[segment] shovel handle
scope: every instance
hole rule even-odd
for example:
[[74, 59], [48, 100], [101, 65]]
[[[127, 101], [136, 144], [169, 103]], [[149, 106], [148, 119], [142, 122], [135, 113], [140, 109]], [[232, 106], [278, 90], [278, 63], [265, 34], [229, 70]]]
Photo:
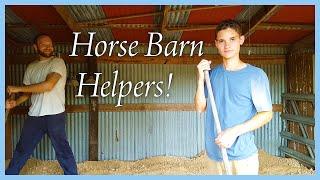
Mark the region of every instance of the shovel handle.
[[[220, 121], [219, 119], [217, 110], [215, 100], [213, 95], [211, 82], [210, 80], [209, 73], [206, 69], [204, 72], [205, 80], [207, 86], [208, 95], [211, 106], [212, 114], [213, 112], [214, 121], [217, 133], [219, 134], [221, 132], [221, 128]], [[232, 175], [231, 167], [230, 162], [229, 162], [227, 153], [226, 148], [220, 148], [220, 149], [222, 156], [225, 169], [227, 175]]]

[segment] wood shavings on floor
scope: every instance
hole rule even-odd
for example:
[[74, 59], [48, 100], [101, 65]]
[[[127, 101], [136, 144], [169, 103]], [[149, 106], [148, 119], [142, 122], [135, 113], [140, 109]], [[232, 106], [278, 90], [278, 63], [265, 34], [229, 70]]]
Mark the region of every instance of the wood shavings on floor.
[[[77, 164], [78, 168], [79, 174], [98, 175], [171, 175], [211, 175], [207, 156], [203, 153], [198, 156], [193, 158], [161, 156], [135, 161], [119, 161], [115, 160], [105, 161], [87, 161]], [[259, 175], [314, 175], [315, 171], [304, 166], [297, 161], [291, 158], [284, 158], [272, 156], [261, 150], [259, 152], [259, 160], [260, 164]], [[35, 174], [64, 174], [57, 161], [46, 161], [34, 159], [29, 159], [23, 168], [20, 174], [26, 174], [30, 175]], [[6, 165], [9, 163], [6, 160]]]

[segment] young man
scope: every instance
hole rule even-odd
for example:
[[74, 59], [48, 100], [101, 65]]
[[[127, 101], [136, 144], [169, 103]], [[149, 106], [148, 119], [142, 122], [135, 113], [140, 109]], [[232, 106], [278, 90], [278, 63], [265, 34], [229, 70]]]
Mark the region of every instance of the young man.
[[13, 158], [5, 172], [5, 174], [10, 174], [14, 175], [18, 174], [42, 138], [44, 134], [47, 134], [50, 139], [55, 150], [57, 159], [65, 174], [78, 174], [75, 160], [71, 149], [67, 140], [65, 129], [65, 94], [66, 72], [66, 67], [64, 61], [61, 59], [53, 56], [53, 46], [51, 38], [46, 35], [38, 35], [34, 42], [34, 47], [39, 56], [39, 59], [29, 64], [26, 70], [23, 81], [24, 86], [8, 86], [7, 90], [9, 94], [16, 93], [23, 93], [17, 100], [6, 100], [6, 108], [11, 109], [27, 100], [31, 97], [31, 101], [32, 105], [29, 109], [28, 116], [25, 121], [19, 141], [13, 154]]
[[[259, 128], [270, 121], [273, 115], [272, 110], [272, 106], [269, 88], [269, 82], [267, 77], [263, 70], [241, 61], [239, 57], [240, 47], [244, 42], [244, 37], [241, 31], [241, 27], [239, 23], [233, 20], [225, 20], [217, 26], [215, 44], [219, 52], [223, 59], [223, 63], [210, 70], [211, 61], [203, 60], [197, 65], [198, 73], [197, 89], [195, 97], [195, 104], [197, 111], [202, 112], [206, 110], [205, 127], [205, 145], [207, 154], [211, 160], [216, 174], [224, 174], [224, 168], [220, 148], [227, 148], [227, 152], [232, 168], [233, 174], [258, 175], [259, 164], [257, 148], [254, 142], [254, 137], [253, 130]], [[204, 86], [204, 70], [208, 70], [210, 75], [210, 79], [212, 86], [222, 130], [221, 134], [216, 134], [210, 103], [206, 103], [207, 92]]]

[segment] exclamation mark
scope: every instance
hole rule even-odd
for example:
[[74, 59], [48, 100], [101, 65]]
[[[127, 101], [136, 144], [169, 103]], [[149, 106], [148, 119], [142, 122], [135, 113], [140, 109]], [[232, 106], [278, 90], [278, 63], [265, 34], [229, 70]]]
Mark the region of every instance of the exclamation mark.
[[[170, 90], [172, 79], [173, 73], [171, 73], [169, 74], [168, 85], [168, 92]], [[169, 93], [167, 93], [166, 96], [169, 97]]]

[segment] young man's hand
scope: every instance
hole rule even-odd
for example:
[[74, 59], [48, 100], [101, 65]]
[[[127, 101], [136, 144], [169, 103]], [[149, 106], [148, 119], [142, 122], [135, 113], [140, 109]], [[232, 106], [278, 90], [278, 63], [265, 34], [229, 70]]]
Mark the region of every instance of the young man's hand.
[[229, 129], [226, 129], [220, 133], [218, 135], [216, 139], [215, 138], [215, 143], [221, 148], [230, 148], [233, 144], [238, 136], [238, 133], [234, 130], [236, 129], [231, 128], [227, 128]]
[[197, 66], [198, 72], [198, 76], [199, 80], [204, 80], [204, 70], [208, 70], [209, 72], [210, 68], [211, 61], [205, 60], [207, 59], [202, 59], [198, 65]]

